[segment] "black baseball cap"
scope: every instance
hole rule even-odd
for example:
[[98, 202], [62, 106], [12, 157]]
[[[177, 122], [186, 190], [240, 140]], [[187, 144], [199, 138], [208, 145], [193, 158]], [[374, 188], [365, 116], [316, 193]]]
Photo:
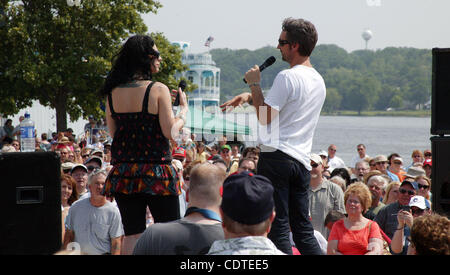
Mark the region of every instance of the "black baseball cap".
[[221, 208], [224, 213], [233, 220], [242, 224], [253, 225], [260, 223], [268, 219], [271, 215], [274, 209], [273, 191], [274, 191], [271, 181], [267, 178], [261, 175], [256, 175], [250, 172], [246, 171], [241, 173], [232, 175], [227, 178], [226, 179], [223, 185], [223, 192]]

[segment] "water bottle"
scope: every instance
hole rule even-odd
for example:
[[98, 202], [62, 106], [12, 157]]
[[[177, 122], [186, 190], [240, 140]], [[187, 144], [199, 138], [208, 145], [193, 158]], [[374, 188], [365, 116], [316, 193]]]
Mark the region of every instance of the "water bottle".
[[35, 126], [34, 121], [30, 120], [30, 115], [27, 111], [25, 114], [25, 118], [20, 124], [20, 131], [21, 151], [24, 152], [34, 152], [35, 150], [35, 139], [34, 135], [35, 131]]

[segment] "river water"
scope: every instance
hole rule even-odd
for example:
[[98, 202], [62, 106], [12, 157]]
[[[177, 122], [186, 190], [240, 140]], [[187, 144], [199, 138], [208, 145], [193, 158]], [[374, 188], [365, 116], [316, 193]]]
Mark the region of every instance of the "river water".
[[336, 155], [343, 159], [348, 166], [351, 162], [352, 158], [357, 155], [356, 146], [361, 143], [366, 145], [366, 152], [369, 156], [373, 157], [380, 154], [388, 155], [392, 153], [397, 153], [403, 158], [405, 167], [412, 162], [411, 155], [413, 150], [418, 149], [422, 151], [425, 149], [431, 149], [430, 133], [431, 123], [431, 117], [420, 118], [418, 117], [394, 117], [338, 116], [320, 116], [314, 137], [312, 152], [317, 153], [321, 150], [327, 151], [329, 145], [334, 143], [337, 147], [337, 151]]

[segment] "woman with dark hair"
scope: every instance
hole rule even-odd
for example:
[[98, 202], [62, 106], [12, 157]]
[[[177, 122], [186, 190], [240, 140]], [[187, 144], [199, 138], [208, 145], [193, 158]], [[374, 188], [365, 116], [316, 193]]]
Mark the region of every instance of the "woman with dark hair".
[[156, 45], [151, 37], [144, 35], [136, 35], [129, 38], [123, 46], [117, 56], [103, 87], [102, 94], [107, 97], [106, 104], [106, 119], [108, 128], [113, 140], [111, 147], [111, 162], [112, 168], [106, 180], [104, 192], [108, 196], [114, 196], [120, 211], [125, 233], [122, 250], [123, 254], [131, 254], [137, 240], [146, 227], [146, 210], [148, 206], [156, 222], [167, 222], [180, 218], [178, 197], [181, 192], [180, 180], [175, 169], [171, 163], [172, 159], [169, 139], [175, 139], [185, 122], [185, 116], [188, 110], [185, 94], [179, 88], [180, 102], [180, 113], [175, 117], [173, 113], [171, 97], [168, 87], [161, 83], [152, 81], [152, 74], [159, 71], [162, 59]]

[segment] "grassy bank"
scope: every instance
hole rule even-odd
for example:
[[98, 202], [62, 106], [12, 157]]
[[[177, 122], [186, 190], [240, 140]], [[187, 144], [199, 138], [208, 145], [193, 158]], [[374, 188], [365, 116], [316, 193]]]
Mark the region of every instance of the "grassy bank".
[[[396, 116], [417, 117], [430, 117], [431, 115], [431, 110], [400, 110], [398, 111], [365, 111], [361, 112], [360, 116]], [[341, 110], [343, 111], [329, 112], [322, 112], [321, 115], [338, 116], [357, 116], [359, 115], [357, 111], [353, 111]]]

